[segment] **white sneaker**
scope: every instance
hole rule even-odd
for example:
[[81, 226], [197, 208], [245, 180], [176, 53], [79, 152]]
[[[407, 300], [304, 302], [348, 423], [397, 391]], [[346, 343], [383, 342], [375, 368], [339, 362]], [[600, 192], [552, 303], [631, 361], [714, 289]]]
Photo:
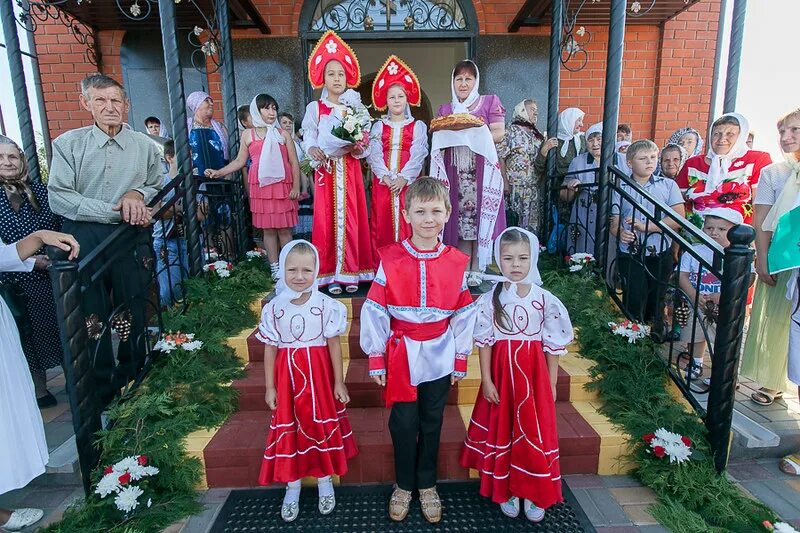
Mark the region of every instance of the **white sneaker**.
[[6, 531], [12, 532], [19, 531], [41, 520], [44, 514], [43, 510], [31, 508], [24, 508], [13, 511], [7, 523], [3, 525], [0, 525], [0, 527]]
[[510, 518], [514, 518], [518, 517], [520, 511], [519, 502], [519, 497], [511, 497], [508, 501], [500, 504], [500, 508], [503, 513]]
[[528, 500], [524, 500], [524, 511], [527, 519], [535, 523], [541, 522], [545, 515], [545, 510], [536, 506], [532, 502]]

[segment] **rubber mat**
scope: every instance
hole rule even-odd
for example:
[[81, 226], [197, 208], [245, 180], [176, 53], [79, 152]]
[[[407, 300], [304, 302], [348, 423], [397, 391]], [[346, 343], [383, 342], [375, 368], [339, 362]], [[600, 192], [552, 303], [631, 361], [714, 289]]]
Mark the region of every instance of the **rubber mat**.
[[443, 519], [438, 525], [430, 525], [422, 518], [418, 499], [414, 498], [409, 515], [404, 522], [394, 523], [388, 517], [388, 500], [391, 494], [391, 486], [383, 485], [337, 487], [336, 492], [337, 506], [330, 516], [321, 516], [317, 508], [317, 491], [315, 486], [302, 490], [299, 517], [292, 523], [284, 523], [279, 514], [284, 493], [284, 489], [258, 489], [233, 491], [222, 508], [210, 533], [248, 533], [275, 532], [320, 533], [429, 532], [433, 530], [447, 532], [490, 532], [494, 533], [524, 531], [563, 533], [593, 533], [594, 529], [566, 485], [562, 484], [565, 502], [548, 509], [544, 520], [537, 524], [528, 521], [522, 512], [515, 520], [502, 515], [498, 505], [479, 495], [477, 482], [445, 482], [437, 485], [443, 504]]

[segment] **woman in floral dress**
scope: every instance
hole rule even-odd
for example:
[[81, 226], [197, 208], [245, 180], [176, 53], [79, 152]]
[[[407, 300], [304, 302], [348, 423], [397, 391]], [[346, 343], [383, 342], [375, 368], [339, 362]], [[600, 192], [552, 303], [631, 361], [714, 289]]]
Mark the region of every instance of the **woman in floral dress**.
[[534, 168], [535, 156], [545, 138], [536, 125], [538, 114], [537, 103], [532, 99], [526, 99], [515, 106], [512, 122], [507, 128], [505, 137], [498, 147], [498, 155], [504, 170], [506, 189], [507, 223], [534, 231], [538, 231], [543, 196], [542, 192], [543, 182], [540, 175]]

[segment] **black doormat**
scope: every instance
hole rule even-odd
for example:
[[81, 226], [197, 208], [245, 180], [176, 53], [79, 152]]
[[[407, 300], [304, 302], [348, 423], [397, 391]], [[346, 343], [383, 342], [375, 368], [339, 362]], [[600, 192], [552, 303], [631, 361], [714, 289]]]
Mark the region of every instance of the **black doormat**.
[[280, 517], [280, 508], [284, 494], [284, 489], [264, 489], [236, 490], [231, 493], [211, 529], [211, 533], [255, 533], [266, 532], [329, 533], [422, 532], [436, 531], [451, 532], [490, 532], [494, 533], [524, 531], [563, 533], [591, 533], [595, 531], [566, 484], [562, 483], [565, 502], [549, 508], [543, 521], [535, 525], [526, 519], [523, 512], [514, 520], [502, 514], [498, 505], [479, 495], [477, 482], [445, 482], [438, 485], [438, 490], [443, 503], [443, 519], [437, 526], [429, 524], [422, 518], [418, 499], [414, 498], [408, 518], [400, 523], [393, 523], [388, 516], [388, 502], [392, 488], [386, 485], [336, 487], [336, 508], [330, 516], [321, 516], [317, 508], [317, 488], [311, 487], [301, 490], [300, 515], [293, 523], [285, 523]]

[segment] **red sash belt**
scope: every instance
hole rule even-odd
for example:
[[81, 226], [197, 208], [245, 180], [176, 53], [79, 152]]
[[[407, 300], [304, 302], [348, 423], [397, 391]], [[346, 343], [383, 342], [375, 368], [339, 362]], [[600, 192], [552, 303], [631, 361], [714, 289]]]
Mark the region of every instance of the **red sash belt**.
[[391, 324], [392, 334], [387, 343], [387, 380], [385, 392], [385, 399], [386, 407], [390, 407], [396, 402], [412, 402], [417, 400], [417, 388], [410, 383], [410, 374], [405, 339], [409, 338], [416, 341], [424, 341], [438, 338], [446, 332], [449, 323], [448, 319], [430, 323], [414, 323], [400, 320], [392, 319]]

